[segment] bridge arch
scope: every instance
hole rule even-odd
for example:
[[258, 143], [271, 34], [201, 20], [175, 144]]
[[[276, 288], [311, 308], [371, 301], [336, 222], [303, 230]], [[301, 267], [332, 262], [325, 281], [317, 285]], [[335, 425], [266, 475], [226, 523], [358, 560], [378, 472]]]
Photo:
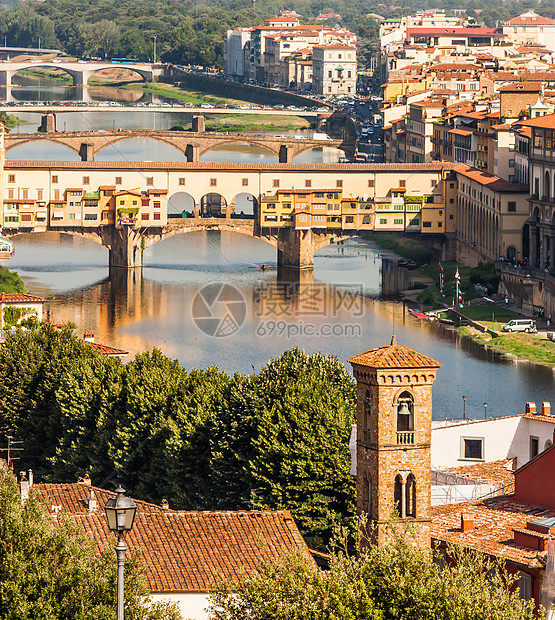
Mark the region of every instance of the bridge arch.
[[188, 217], [194, 217], [195, 213], [195, 207], [196, 205], [194, 197], [190, 194], [182, 190], [171, 195], [168, 199], [168, 218], [175, 219], [183, 218], [183, 214], [186, 213]]
[[252, 219], [256, 219], [258, 212], [258, 201], [255, 195], [249, 192], [240, 192], [234, 196], [230, 205], [231, 209], [231, 216], [237, 218]]
[[152, 71], [145, 71], [138, 68], [133, 65], [122, 65], [115, 63], [109, 66], [105, 66], [87, 70], [85, 76], [86, 74], [86, 80], [83, 81], [87, 84], [91, 77], [97, 73], [109, 69], [117, 68], [124, 69], [137, 75], [145, 82], [152, 81]]
[[[321, 146], [309, 146], [299, 149], [293, 157], [293, 162], [298, 163], [337, 163], [341, 157], [345, 157], [345, 152], [339, 148], [326, 146], [324, 144]], [[315, 156], [316, 154], [319, 161], [314, 161]]]
[[142, 150], [146, 143], [155, 143], [159, 153], [157, 157], [153, 157], [153, 161], [172, 161], [183, 162], [187, 161], [185, 154], [167, 138], [155, 136], [151, 137], [135, 137], [131, 135], [124, 135], [120, 136], [111, 136], [106, 138], [106, 142], [97, 148], [94, 157], [95, 161], [114, 161], [113, 153], [119, 156], [123, 155], [127, 161], [144, 161], [144, 155], [139, 152], [139, 146]]
[[225, 218], [227, 210], [228, 204], [227, 200], [220, 194], [216, 192], [209, 192], [202, 197], [200, 201], [200, 217], [209, 218]]
[[6, 160], [41, 160], [80, 161], [79, 150], [62, 140], [56, 140], [54, 136], [50, 139], [37, 142], [30, 138], [19, 140], [15, 145], [5, 144]]
[[76, 72], [68, 68], [62, 64], [55, 63], [49, 62], [42, 62], [40, 63], [29, 63], [14, 69], [8, 79], [8, 84], [11, 85], [16, 86], [18, 85], [13, 83], [13, 79], [22, 71], [26, 70], [44, 68], [56, 69], [65, 73], [69, 75], [72, 78], [74, 86], [78, 83], [77, 74]]
[[199, 161], [206, 162], [224, 163], [230, 161], [227, 159], [219, 159], [216, 154], [220, 151], [240, 150], [246, 146], [252, 150], [253, 147], [264, 151], [263, 153], [244, 153], [245, 157], [239, 159], [241, 163], [246, 163], [252, 161], [256, 163], [262, 160], [266, 163], [277, 163], [279, 154], [279, 145], [276, 146], [265, 142], [247, 139], [238, 137], [237, 140], [231, 140], [211, 145], [203, 146], [199, 146]]

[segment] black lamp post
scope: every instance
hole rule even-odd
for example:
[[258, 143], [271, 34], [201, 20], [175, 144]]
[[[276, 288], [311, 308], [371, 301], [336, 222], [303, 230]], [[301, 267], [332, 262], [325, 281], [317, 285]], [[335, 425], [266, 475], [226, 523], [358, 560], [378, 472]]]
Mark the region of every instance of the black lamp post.
[[466, 395], [464, 395], [462, 396], [463, 402], [463, 420], [466, 420]]
[[104, 507], [110, 531], [117, 533], [118, 539], [115, 549], [117, 556], [118, 567], [117, 584], [117, 620], [124, 620], [124, 573], [125, 555], [127, 547], [124, 541], [124, 533], [132, 529], [137, 508], [132, 499], [125, 496], [125, 490], [120, 486], [116, 489], [117, 497], [108, 499]]
[[486, 402], [483, 403], [484, 407], [484, 417], [486, 420], [487, 416], [487, 411], [488, 403]]

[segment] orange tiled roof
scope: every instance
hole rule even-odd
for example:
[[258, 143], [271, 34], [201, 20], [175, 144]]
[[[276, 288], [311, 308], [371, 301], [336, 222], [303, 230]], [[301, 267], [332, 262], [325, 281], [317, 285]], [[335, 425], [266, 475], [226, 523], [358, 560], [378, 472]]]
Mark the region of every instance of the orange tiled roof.
[[[125, 536], [129, 547], [141, 548], [149, 591], [155, 592], [204, 592], [210, 590], [215, 580], [221, 577], [238, 580], [250, 573], [263, 561], [270, 561], [295, 548], [308, 555], [309, 551], [289, 511], [178, 511], [135, 500], [138, 508], [133, 529]], [[49, 510], [55, 514], [64, 513], [72, 515], [77, 523], [103, 547], [107, 541], [109, 533], [103, 507], [107, 499], [115, 494], [100, 488], [78, 484], [38, 484], [33, 487], [40, 491]], [[88, 513], [88, 501], [92, 490], [97, 502], [96, 511]]]
[[461, 174], [470, 179], [490, 188], [494, 191], [505, 192], [527, 193], [529, 190], [529, 186], [525, 184], [520, 184], [514, 183], [473, 167], [468, 166], [465, 164], [458, 164], [454, 170], [457, 174]]
[[504, 25], [513, 25], [517, 26], [528, 25], [536, 26], [547, 25], [555, 25], [555, 20], [530, 12], [528, 12], [504, 22]]
[[491, 462], [475, 463], [463, 466], [449, 468], [445, 471], [474, 480], [482, 480], [502, 483], [506, 493], [510, 493], [514, 492], [514, 471], [510, 468], [512, 464], [512, 459], [502, 459], [500, 460]]
[[551, 129], [555, 128], [555, 114], [546, 115], [532, 119], [517, 122], [517, 125], [522, 126], [543, 128], [547, 129]]
[[[531, 549], [517, 546], [514, 542], [514, 529], [525, 530], [527, 522], [542, 518], [555, 517], [555, 511], [516, 502], [512, 494], [477, 501], [432, 507], [432, 538], [439, 541], [449, 541], [526, 566], [533, 568], [545, 567], [546, 553]], [[460, 526], [460, 513], [469, 514], [474, 519], [475, 529], [462, 533]]]
[[85, 341], [93, 350], [104, 355], [113, 356], [123, 356], [128, 355], [129, 352], [105, 345], [98, 343], [87, 341]]
[[2, 292], [0, 295], [0, 303], [23, 303], [27, 302], [34, 303], [44, 303], [46, 300], [40, 297], [26, 294], [7, 294]]
[[348, 360], [352, 365], [359, 365], [378, 368], [438, 368], [443, 365], [431, 358], [409, 348], [405, 346], [396, 344], [395, 338], [390, 345], [379, 347], [353, 357]]

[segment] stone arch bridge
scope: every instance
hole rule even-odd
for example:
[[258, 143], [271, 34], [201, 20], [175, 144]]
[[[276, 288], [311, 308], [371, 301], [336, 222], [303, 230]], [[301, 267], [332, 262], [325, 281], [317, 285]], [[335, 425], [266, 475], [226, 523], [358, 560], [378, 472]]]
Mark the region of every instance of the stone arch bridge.
[[[256, 220], [230, 220], [215, 218], [190, 218], [176, 223], [170, 223], [163, 228], [148, 228], [128, 226], [117, 227], [111, 226], [101, 226], [96, 229], [87, 230], [77, 227], [49, 227], [50, 230], [82, 237], [109, 249], [109, 267], [129, 269], [142, 268], [143, 251], [161, 241], [179, 235], [211, 230], [236, 233], [260, 239], [277, 249], [277, 261], [278, 267], [297, 270], [310, 269], [314, 267], [314, 252], [331, 244], [356, 236], [358, 232], [337, 231], [331, 234], [325, 231], [305, 230], [296, 230], [292, 228], [283, 228], [273, 233], [261, 231]], [[3, 231], [3, 237], [13, 237], [22, 231]]]
[[296, 139], [292, 137], [276, 137], [245, 133], [221, 134], [209, 132], [198, 132], [158, 130], [119, 130], [117, 131], [63, 132], [7, 134], [4, 139], [6, 152], [18, 146], [28, 143], [50, 142], [65, 146], [78, 153], [83, 161], [92, 161], [101, 150], [124, 140], [140, 138], [152, 139], [172, 146], [185, 155], [188, 162], [197, 163], [203, 154], [217, 147], [234, 144], [243, 143], [261, 147], [278, 157], [280, 163], [289, 163], [297, 155], [317, 147], [333, 147], [341, 150], [350, 155], [355, 152], [355, 143], [348, 141], [334, 140]]
[[55, 62], [41, 61], [36, 63], [30, 62], [12, 62], [8, 61], [1, 64], [0, 69], [0, 86], [11, 86], [13, 78], [18, 71], [40, 68], [52, 68], [62, 70], [72, 77], [74, 86], [78, 86], [87, 85], [89, 78], [96, 72], [103, 69], [118, 67], [128, 69], [142, 77], [145, 81], [150, 82], [154, 81], [165, 74], [165, 66], [146, 64], [122, 64], [106, 62]]

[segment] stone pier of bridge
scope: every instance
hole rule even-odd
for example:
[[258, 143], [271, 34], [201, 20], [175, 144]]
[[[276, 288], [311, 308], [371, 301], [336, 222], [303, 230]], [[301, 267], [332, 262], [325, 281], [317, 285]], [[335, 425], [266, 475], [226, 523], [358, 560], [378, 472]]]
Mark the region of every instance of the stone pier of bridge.
[[229, 218], [197, 218], [188, 218], [179, 224], [170, 225], [162, 229], [143, 229], [134, 227], [134, 223], [126, 224], [120, 227], [103, 227], [101, 233], [101, 244], [109, 248], [109, 265], [111, 269], [142, 269], [144, 249], [158, 242], [175, 235], [196, 231], [209, 230], [230, 231], [257, 238], [270, 244], [277, 249], [277, 268], [298, 271], [313, 269], [315, 251], [340, 238], [326, 233], [319, 234], [309, 230], [297, 230], [293, 228], [285, 228], [274, 230], [260, 229], [257, 222], [252, 220], [236, 220]]

